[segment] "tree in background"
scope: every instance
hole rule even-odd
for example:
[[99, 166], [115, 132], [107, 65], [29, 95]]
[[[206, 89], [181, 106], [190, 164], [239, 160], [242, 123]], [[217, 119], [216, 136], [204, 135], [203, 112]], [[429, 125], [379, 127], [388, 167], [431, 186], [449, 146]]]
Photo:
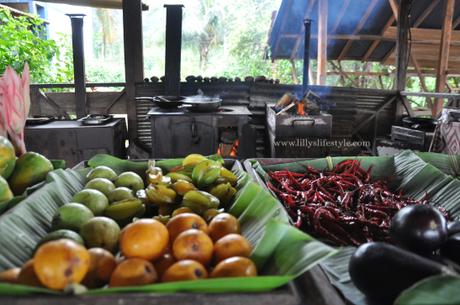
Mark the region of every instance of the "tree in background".
[[44, 23], [41, 19], [29, 16], [13, 16], [9, 10], [4, 9], [0, 9], [0, 73], [1, 75], [8, 65], [12, 67], [17, 71], [22, 71], [26, 62], [30, 65], [31, 77], [32, 82], [41, 83], [47, 83], [59, 81], [68, 82], [72, 80], [72, 61], [69, 62], [68, 54], [63, 41], [59, 41], [43, 39]]
[[200, 70], [205, 71], [208, 64], [209, 58], [209, 53], [212, 47], [218, 47], [222, 43], [223, 39], [222, 34], [223, 36], [223, 25], [221, 24], [222, 20], [219, 9], [219, 5], [218, 1], [212, 0], [202, 0], [200, 3], [200, 15], [201, 23], [203, 26], [198, 36], [199, 44], [199, 64]]

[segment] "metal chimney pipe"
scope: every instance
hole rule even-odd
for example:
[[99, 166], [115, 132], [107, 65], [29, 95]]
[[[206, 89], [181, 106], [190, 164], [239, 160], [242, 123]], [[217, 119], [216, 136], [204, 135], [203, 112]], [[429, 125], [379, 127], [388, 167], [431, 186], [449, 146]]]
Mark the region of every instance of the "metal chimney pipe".
[[73, 57], [74, 73], [75, 95], [75, 102], [77, 119], [83, 117], [87, 115], [86, 103], [87, 103], [86, 89], [85, 66], [84, 46], [83, 33], [83, 29], [84, 17], [87, 15], [81, 14], [66, 14], [71, 18], [72, 34]]
[[310, 57], [310, 51], [311, 29], [311, 24], [312, 20], [308, 19], [304, 20], [305, 33], [304, 40], [304, 48], [303, 75], [303, 87], [302, 85], [303, 94], [306, 94], [308, 89], [309, 83], [309, 79]]
[[163, 5], [166, 9], [166, 51], [165, 58], [165, 95], [170, 96], [180, 96], [180, 89], [181, 53], [182, 31], [182, 11], [183, 5]]

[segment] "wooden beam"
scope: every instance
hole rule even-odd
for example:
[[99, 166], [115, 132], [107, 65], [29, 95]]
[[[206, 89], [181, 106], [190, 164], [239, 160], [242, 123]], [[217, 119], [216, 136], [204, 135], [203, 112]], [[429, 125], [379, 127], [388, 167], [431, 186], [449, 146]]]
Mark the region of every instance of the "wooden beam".
[[[395, 38], [386, 36], [367, 34], [328, 34], [328, 39], [331, 40], [376, 40], [395, 41]], [[302, 36], [303, 37], [301, 34], [283, 34], [280, 36], [284, 38], [297, 39]], [[319, 35], [315, 34], [312, 34], [311, 37], [313, 39], [317, 39]]]
[[392, 10], [394, 16], [395, 16], [397, 22], [399, 15], [399, 7], [398, 3], [394, 0], [389, 0], [389, 3]]
[[[304, 32], [304, 26], [302, 22], [300, 29], [300, 33], [302, 34], [297, 35], [295, 45], [291, 53], [291, 59], [295, 59], [303, 39], [302, 33]], [[311, 0], [309, 3], [304, 15], [304, 19], [309, 19], [313, 10], [315, 3], [316, 5], [316, 0]]]
[[355, 87], [359, 87], [359, 85], [357, 81], [357, 79], [354, 79], [349, 76], [352, 74], [344, 71], [340, 61], [337, 62], [337, 64], [333, 61], [331, 61], [331, 65], [338, 71], [334, 73], [336, 73], [342, 77], [344, 80], [345, 78], [348, 79], [354, 86]]
[[415, 21], [413, 25], [415, 28], [419, 27], [432, 12], [436, 7], [439, 4], [440, 0], [432, 0], [431, 4], [425, 9], [422, 13]]
[[[435, 44], [439, 44], [441, 40], [442, 34], [442, 29], [427, 29], [417, 28], [411, 27], [411, 43]], [[397, 27], [390, 26], [387, 30], [383, 35], [384, 39], [388, 39], [396, 37], [397, 33]], [[452, 34], [451, 43], [455, 44], [456, 43], [460, 42], [460, 30], [455, 30], [457, 31], [452, 30]]]
[[454, 31], [460, 24], [460, 16], [458, 17], [457, 17], [453, 23], [453, 26], [452, 27]]
[[[421, 87], [424, 92], [429, 92], [429, 91], [426, 85], [425, 78], [420, 67], [418, 62], [416, 58], [412, 53], [411, 56], [411, 60], [414, 67], [418, 75], [420, 82]], [[431, 98], [427, 98], [426, 101], [427, 105], [429, 109], [432, 109], [433, 105]]]
[[459, 100], [460, 98], [460, 94], [450, 93], [440, 93], [420, 92], [408, 92], [404, 91], [400, 93], [402, 94], [400, 95], [405, 96], [411, 97], [409, 96], [428, 97], [437, 98], [454, 99]]
[[291, 53], [291, 57], [290, 57], [293, 61], [296, 57], [301, 44], [302, 40], [299, 38], [297, 39], [296, 40], [296, 41]]
[[397, 97], [396, 96], [392, 96], [375, 110], [373, 114], [360, 123], [352, 132], [352, 136], [356, 135], [359, 131], [365, 127], [370, 122], [384, 109], [390, 105], [395, 101]]
[[343, 4], [340, 9], [340, 11], [337, 17], [336, 16], [336, 21], [330, 32], [331, 33], [336, 33], [339, 26], [343, 18], [347, 12], [349, 6], [351, 2], [351, 0], [344, 0]]
[[312, 0], [308, 2], [310, 3], [309, 4], [305, 13], [304, 18], [305, 19], [309, 19], [311, 17], [311, 13], [313, 12], [314, 5], [315, 5], [317, 0]]
[[[432, 2], [425, 10], [417, 19], [414, 23], [413, 27], [416, 28], [420, 26], [423, 22], [431, 13], [437, 5], [440, 0], [433, 0]], [[398, 15], [399, 7], [395, 0], [389, 0], [393, 11], [393, 14], [397, 21]], [[389, 52], [385, 55], [383, 60], [381, 62], [385, 62], [393, 53], [396, 47], [396, 46], [392, 48], [391, 48]]]
[[[380, 44], [381, 40], [375, 40], [372, 44], [368, 49], [365, 54], [362, 60], [363, 62], [368, 60], [375, 50]], [[382, 31], [381, 33], [382, 37], [387, 30], [387, 29], [392, 26], [396, 19], [395, 19], [394, 15], [392, 15], [387, 22]]]
[[[445, 84], [447, 79], [447, 74], [448, 60], [452, 33], [453, 17], [455, 6], [455, 0], [447, 0], [445, 7], [445, 13], [443, 25], [441, 41], [439, 53], [438, 68], [437, 67], [436, 92], [443, 92], [445, 88]], [[443, 99], [437, 99], [433, 108], [432, 112], [433, 116], [437, 116], [441, 112], [443, 108]]]
[[328, 39], [327, 35], [328, 29], [327, 31], [328, 15], [328, 0], [319, 0], [318, 11], [318, 54], [317, 63], [318, 67], [317, 80], [317, 85], [326, 85], [327, 69], [327, 39]]
[[[360, 21], [352, 34], [356, 34], [360, 32], [366, 23], [376, 5], [379, 1], [377, 0], [372, 0], [372, 1], [363, 16], [362, 16]], [[339, 61], [343, 59], [344, 58], [351, 47], [353, 42], [352, 41], [348, 41], [342, 50], [338, 58]]]
[[409, 28], [410, 0], [401, 0], [401, 6], [399, 10], [398, 21], [398, 29], [396, 47], [397, 52], [396, 61], [396, 67], [397, 71], [396, 80], [396, 88], [399, 92], [404, 90], [406, 86], [406, 76], [409, 57], [409, 46], [408, 42], [409, 36]]
[[299, 84], [299, 81], [296, 68], [295, 63], [295, 61], [294, 60], [290, 60], [291, 68], [291, 73], [292, 79], [294, 83], [295, 84]]
[[[282, 18], [281, 23], [280, 29], [283, 29], [287, 21], [289, 11], [287, 8], [284, 13]], [[277, 39], [279, 40], [277, 41], [274, 49], [273, 52], [277, 52], [277, 51], [279, 48], [279, 46], [281, 39]], [[294, 0], [286, 0], [285, 5], [286, 3], [286, 7], [290, 7], [292, 5], [292, 1]], [[280, 33], [275, 33], [278, 34]], [[299, 36], [301, 36], [300, 34]], [[282, 37], [282, 34], [281, 35]]]
[[[414, 24], [414, 27], [418, 27], [431, 13], [440, 1], [441, 0], [433, 0], [432, 2], [425, 10], [417, 19]], [[399, 11], [399, 7], [396, 2], [392, 1], [389, 1], [393, 11], [393, 14], [388, 21], [384, 28], [382, 32], [382, 36], [386, 31], [387, 29], [392, 26], [397, 17], [396, 18], [397, 13], [394, 13]], [[374, 41], [364, 56], [362, 61], [367, 61], [372, 54], [375, 50], [379, 46], [381, 41]]]

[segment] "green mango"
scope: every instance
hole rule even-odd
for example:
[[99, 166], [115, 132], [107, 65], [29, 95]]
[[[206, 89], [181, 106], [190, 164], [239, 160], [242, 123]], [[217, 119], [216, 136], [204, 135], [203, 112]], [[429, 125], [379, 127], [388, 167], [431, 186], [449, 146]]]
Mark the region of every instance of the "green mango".
[[41, 182], [45, 180], [49, 172], [53, 171], [53, 166], [51, 162], [47, 158], [40, 154], [33, 152], [27, 152], [18, 158], [12, 175], [9, 180], [10, 187], [15, 195], [19, 195], [23, 194], [25, 190], [29, 187]]
[[8, 179], [11, 175], [14, 169], [16, 161], [15, 150], [13, 146], [10, 141], [6, 138], [2, 136], [0, 136], [0, 174], [3, 178]]

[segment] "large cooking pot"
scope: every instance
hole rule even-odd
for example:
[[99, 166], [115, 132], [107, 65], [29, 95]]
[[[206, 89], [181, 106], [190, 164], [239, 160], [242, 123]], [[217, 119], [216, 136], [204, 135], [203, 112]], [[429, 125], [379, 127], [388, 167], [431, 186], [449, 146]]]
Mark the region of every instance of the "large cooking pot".
[[186, 109], [192, 112], [217, 112], [222, 103], [222, 99], [218, 98], [214, 98], [199, 96], [188, 97], [178, 96], [157, 96], [155, 97], [136, 97], [136, 100], [149, 100], [154, 102], [158, 107], [166, 109]]
[[200, 97], [189, 97], [182, 101], [184, 102], [183, 103], [182, 108], [186, 108], [190, 111], [195, 112], [217, 112], [222, 103], [222, 99], [218, 98]]

